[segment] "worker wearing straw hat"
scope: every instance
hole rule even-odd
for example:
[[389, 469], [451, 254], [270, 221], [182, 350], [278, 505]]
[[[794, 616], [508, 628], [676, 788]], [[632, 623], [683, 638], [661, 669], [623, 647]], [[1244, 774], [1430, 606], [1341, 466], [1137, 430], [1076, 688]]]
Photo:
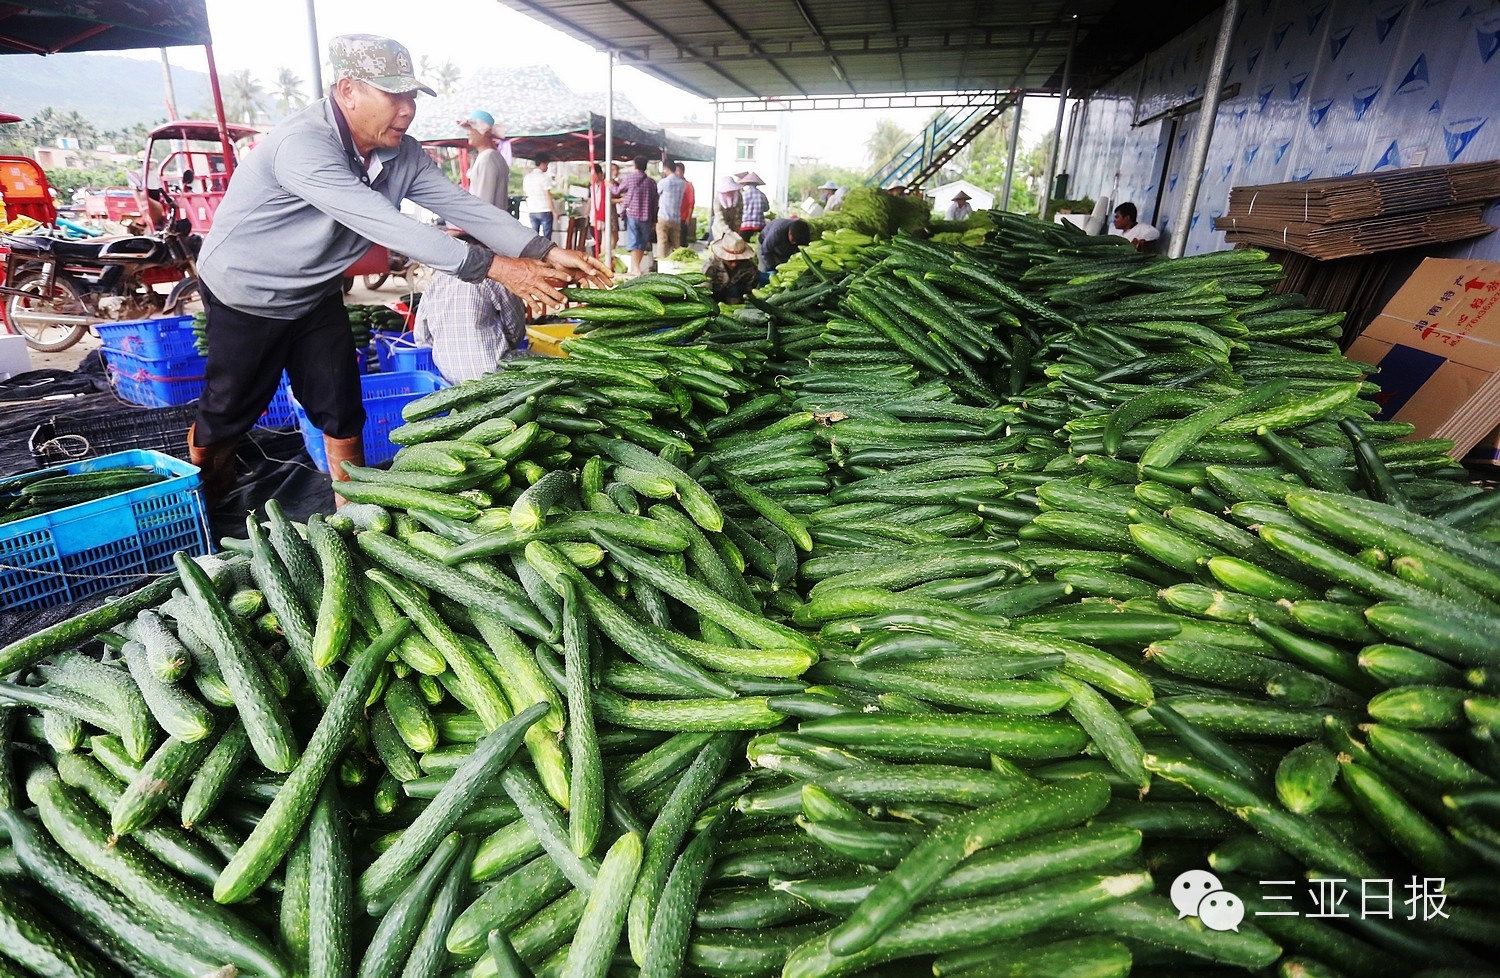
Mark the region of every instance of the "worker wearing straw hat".
[[741, 217], [742, 202], [739, 185], [734, 175], [726, 175], [719, 179], [712, 205], [711, 232], [715, 240], [729, 232], [738, 233]]
[[705, 262], [704, 272], [708, 279], [712, 296], [715, 301], [738, 303], [756, 286], [758, 278], [754, 251], [736, 232], [726, 232], [710, 244], [709, 256]]
[[973, 209], [970, 205], [970, 196], [965, 192], [961, 190], [952, 197], [945, 214], [946, 219], [952, 221], [963, 221], [973, 214]]
[[764, 228], [766, 221], [766, 213], [769, 208], [769, 200], [760, 188], [765, 182], [753, 171], [748, 171], [737, 179], [741, 188], [742, 206], [739, 231], [741, 236], [747, 238], [758, 233]]

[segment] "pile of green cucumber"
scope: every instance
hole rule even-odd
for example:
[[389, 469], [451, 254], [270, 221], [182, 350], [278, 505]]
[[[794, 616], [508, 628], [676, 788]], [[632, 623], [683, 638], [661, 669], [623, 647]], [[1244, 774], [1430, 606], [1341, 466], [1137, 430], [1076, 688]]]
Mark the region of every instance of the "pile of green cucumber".
[[52, 512], [70, 506], [99, 499], [163, 481], [168, 477], [148, 469], [128, 467], [77, 473], [64, 473], [41, 471], [0, 479], [0, 524]]
[[[1255, 250], [1160, 260], [1112, 240], [1005, 214], [979, 249], [897, 237], [833, 272], [816, 263], [734, 316], [708, 308], [691, 282], [649, 275], [602, 296], [563, 360], [533, 359], [408, 404], [390, 468], [351, 467], [340, 511], [295, 524], [273, 503], [215, 558], [179, 559], [175, 576], [1, 648], [0, 975], [506, 976], [1247, 975], [1435, 978], [1495, 974], [1500, 870], [1500, 494], [1478, 490], [1439, 443], [1378, 420], [1365, 368], [1338, 355], [1339, 318], [1272, 291], [1280, 271]], [[1237, 929], [1214, 930], [1173, 906], [1172, 881], [1209, 870], [1246, 910]]]
[[[370, 345], [376, 331], [393, 332], [399, 333], [406, 328], [401, 315], [382, 305], [366, 304], [351, 304], [347, 306], [353, 343], [357, 350], [366, 350]], [[194, 336], [195, 349], [200, 356], [206, 356], [208, 349], [206, 312], [200, 311], [194, 314], [191, 325]]]

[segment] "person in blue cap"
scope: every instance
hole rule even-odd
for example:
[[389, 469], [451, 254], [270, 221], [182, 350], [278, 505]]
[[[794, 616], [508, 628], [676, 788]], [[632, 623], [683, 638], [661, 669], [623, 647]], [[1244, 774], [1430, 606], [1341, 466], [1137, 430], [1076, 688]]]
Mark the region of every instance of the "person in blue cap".
[[457, 124], [465, 130], [470, 147], [474, 154], [469, 165], [468, 176], [470, 193], [502, 210], [509, 211], [509, 191], [510, 165], [497, 147], [501, 137], [492, 113], [477, 108], [465, 120], [459, 120]]

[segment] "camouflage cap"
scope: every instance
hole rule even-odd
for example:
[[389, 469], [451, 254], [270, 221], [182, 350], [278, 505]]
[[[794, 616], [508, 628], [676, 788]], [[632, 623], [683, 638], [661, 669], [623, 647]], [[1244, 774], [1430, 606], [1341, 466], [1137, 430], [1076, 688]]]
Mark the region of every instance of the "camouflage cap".
[[329, 43], [329, 58], [336, 77], [360, 80], [386, 92], [396, 94], [418, 91], [431, 95], [437, 94], [433, 89], [423, 84], [415, 77], [412, 59], [405, 46], [389, 38], [366, 34], [347, 34], [332, 38]]

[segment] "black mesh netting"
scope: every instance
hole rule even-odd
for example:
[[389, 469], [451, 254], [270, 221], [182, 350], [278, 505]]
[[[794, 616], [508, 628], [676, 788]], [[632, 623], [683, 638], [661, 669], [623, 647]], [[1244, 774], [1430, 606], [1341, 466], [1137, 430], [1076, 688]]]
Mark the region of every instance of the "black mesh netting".
[[[58, 453], [97, 445], [104, 450], [144, 447], [185, 458], [185, 430], [192, 412], [183, 408], [146, 409], [120, 400], [109, 387], [102, 372], [86, 359], [77, 371], [37, 370], [0, 381], [0, 477], [59, 463]], [[315, 512], [332, 512], [333, 504], [328, 477], [314, 468], [300, 433], [255, 429], [241, 445], [237, 462], [238, 480], [236, 489], [210, 517], [211, 540], [244, 536], [245, 514], [275, 497], [292, 519], [302, 521]], [[0, 609], [0, 643], [11, 641], [95, 606], [112, 596], [127, 593], [143, 583], [139, 579], [71, 603], [40, 609], [15, 611]], [[33, 434], [44, 425], [36, 446], [44, 448], [39, 458], [33, 455]], [[58, 432], [75, 438], [48, 438]]]

